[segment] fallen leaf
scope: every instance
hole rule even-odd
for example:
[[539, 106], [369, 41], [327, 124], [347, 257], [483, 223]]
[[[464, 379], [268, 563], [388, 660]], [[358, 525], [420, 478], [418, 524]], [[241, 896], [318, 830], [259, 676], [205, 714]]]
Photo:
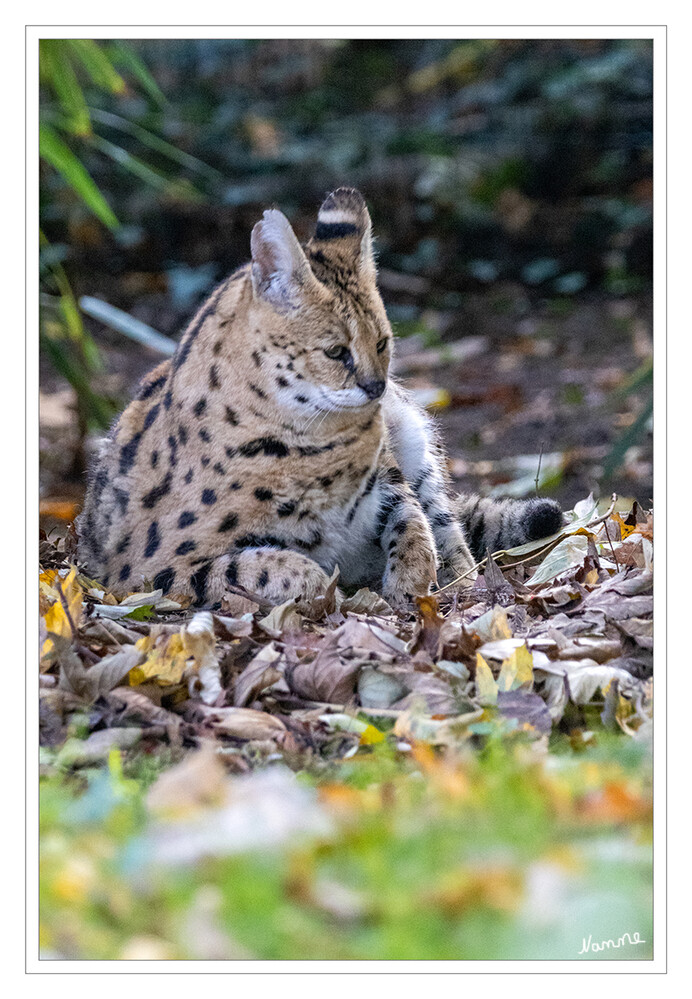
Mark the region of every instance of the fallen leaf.
[[360, 702], [363, 706], [373, 708], [388, 708], [406, 694], [410, 689], [395, 676], [384, 673], [377, 669], [368, 667], [362, 669], [358, 678], [358, 694]]
[[365, 615], [388, 615], [392, 613], [392, 609], [388, 603], [378, 594], [367, 588], [361, 588], [352, 596], [343, 600], [339, 608], [343, 614], [351, 613]]
[[220, 699], [222, 692], [219, 663], [215, 651], [216, 641], [212, 614], [207, 611], [197, 612], [188, 625], [184, 627], [181, 634], [184, 653], [194, 659], [194, 665], [197, 675], [199, 697], [206, 704], [214, 704]]
[[129, 684], [136, 686], [151, 679], [161, 686], [173, 686], [182, 682], [187, 666], [187, 654], [181, 634], [165, 635], [152, 633], [138, 641], [135, 647], [146, 654], [146, 659], [129, 673]]
[[500, 692], [511, 691], [523, 686], [529, 686], [533, 681], [533, 657], [524, 643], [513, 651], [509, 658], [503, 661], [497, 683]]
[[481, 704], [487, 705], [496, 704], [498, 696], [498, 686], [486, 661], [480, 653], [476, 653], [476, 666], [475, 679], [477, 695]]
[[253, 658], [246, 668], [236, 679], [234, 689], [234, 702], [237, 707], [242, 707], [251, 703], [259, 694], [282, 678], [282, 671], [277, 667], [282, 655], [273, 642], [261, 649]]
[[235, 738], [243, 740], [254, 740], [273, 739], [286, 733], [286, 727], [280, 719], [268, 713], [249, 708], [233, 707], [212, 708], [206, 718], [216, 732]]
[[551, 732], [553, 721], [550, 712], [542, 698], [533, 692], [517, 689], [519, 690], [500, 690], [498, 695], [497, 704], [499, 712], [506, 717], [515, 719], [518, 723], [520, 728], [534, 730], [541, 735]]

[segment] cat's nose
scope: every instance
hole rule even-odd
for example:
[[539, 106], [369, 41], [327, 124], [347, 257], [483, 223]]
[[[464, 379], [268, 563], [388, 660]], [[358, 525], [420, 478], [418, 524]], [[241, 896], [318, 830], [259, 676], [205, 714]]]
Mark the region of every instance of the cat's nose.
[[361, 388], [367, 395], [368, 399], [373, 400], [378, 398], [385, 392], [386, 382], [383, 380], [369, 380], [367, 381], [357, 383], [359, 388]]

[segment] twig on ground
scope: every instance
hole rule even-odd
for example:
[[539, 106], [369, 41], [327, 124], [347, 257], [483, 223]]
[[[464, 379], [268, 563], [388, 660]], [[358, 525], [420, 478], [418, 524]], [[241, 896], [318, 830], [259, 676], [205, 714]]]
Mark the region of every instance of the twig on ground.
[[541, 441], [539, 457], [538, 461], [538, 465], [535, 480], [535, 489], [536, 495], [538, 498], [539, 488], [539, 481], [542, 458], [545, 444], [545, 441]]

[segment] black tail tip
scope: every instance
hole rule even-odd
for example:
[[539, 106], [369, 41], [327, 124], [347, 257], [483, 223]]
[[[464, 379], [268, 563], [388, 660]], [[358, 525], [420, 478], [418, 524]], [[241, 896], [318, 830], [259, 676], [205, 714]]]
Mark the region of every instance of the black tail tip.
[[528, 541], [538, 540], [558, 532], [563, 527], [563, 516], [560, 506], [556, 501], [549, 499], [537, 499], [528, 501], [525, 524]]

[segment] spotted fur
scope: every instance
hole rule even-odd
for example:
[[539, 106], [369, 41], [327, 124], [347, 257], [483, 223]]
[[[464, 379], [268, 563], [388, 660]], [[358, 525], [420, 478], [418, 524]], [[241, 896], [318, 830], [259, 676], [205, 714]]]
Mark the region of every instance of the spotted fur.
[[377, 288], [369, 212], [360, 193], [342, 188], [329, 195], [319, 211], [314, 238], [303, 249], [280, 211], [266, 211], [251, 233], [252, 260], [221, 283], [194, 316], [172, 358], [151, 371], [103, 444], [91, 470], [84, 510], [78, 522], [80, 556], [92, 574], [119, 593], [150, 583], [167, 593], [190, 594], [198, 605], [215, 606], [229, 590], [239, 586], [277, 602], [293, 597], [308, 599], [323, 590], [337, 564], [343, 585], [375, 587], [397, 606], [463, 573], [473, 578], [474, 557], [491, 548], [525, 540], [538, 530], [549, 534], [559, 523], [559, 508], [551, 502], [503, 505], [448, 496], [444, 454], [430, 419], [388, 375], [393, 335]]

